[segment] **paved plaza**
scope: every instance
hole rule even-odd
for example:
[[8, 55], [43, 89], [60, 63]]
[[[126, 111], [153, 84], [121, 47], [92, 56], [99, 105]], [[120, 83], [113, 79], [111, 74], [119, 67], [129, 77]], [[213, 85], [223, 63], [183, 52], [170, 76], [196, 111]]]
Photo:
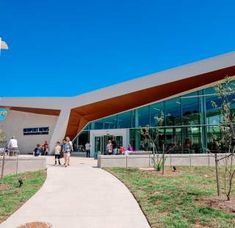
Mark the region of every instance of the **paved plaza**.
[[105, 171], [96, 167], [97, 161], [91, 158], [84, 158], [72, 157], [71, 165], [66, 168], [62, 166], [53, 166], [54, 162], [53, 157], [47, 157], [48, 175], [46, 181], [40, 190], [16, 212], [0, 225], [3, 228], [13, 228], [18, 226], [27, 222], [40, 221], [51, 223], [52, 227], [59, 228], [65, 227], [74, 228], [93, 228], [99, 227], [106, 228], [129, 228], [133, 227], [138, 228], [145, 228], [149, 227], [148, 223], [139, 206], [130, 192], [120, 181]]

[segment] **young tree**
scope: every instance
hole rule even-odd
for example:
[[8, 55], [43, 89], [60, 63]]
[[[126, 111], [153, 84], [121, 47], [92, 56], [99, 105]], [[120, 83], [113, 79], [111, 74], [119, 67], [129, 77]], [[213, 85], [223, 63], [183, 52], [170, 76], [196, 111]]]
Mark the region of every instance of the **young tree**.
[[[226, 77], [223, 81], [217, 84], [216, 88], [216, 93], [219, 99], [219, 102], [212, 101], [212, 106], [220, 110], [221, 119], [220, 126], [221, 134], [221, 138], [218, 139], [214, 137], [214, 144], [212, 152], [215, 154], [215, 161], [217, 188], [217, 192], [220, 196], [219, 172], [218, 171], [219, 165], [223, 160], [224, 164], [224, 174], [223, 178], [224, 186], [224, 192], [228, 200], [230, 200], [231, 194], [232, 189], [233, 179], [235, 175], [234, 159], [235, 145], [235, 128], [234, 130], [235, 114], [232, 108], [233, 105], [235, 105], [235, 97], [234, 99], [235, 91], [235, 86], [234, 82], [230, 77]], [[217, 157], [217, 153], [221, 151], [226, 153], [221, 157]]]
[[6, 136], [2, 129], [0, 129], [0, 147], [5, 147], [6, 141]]
[[0, 148], [3, 148], [2, 155], [3, 155], [2, 159], [1, 170], [0, 179], [0, 183], [1, 185], [1, 181], [3, 178], [4, 169], [5, 157], [5, 151], [4, 151], [6, 144], [6, 136], [2, 129], [0, 129]]
[[[160, 140], [159, 135], [160, 137], [160, 133], [159, 128], [163, 125], [164, 119], [164, 114], [163, 112], [159, 112], [161, 113], [157, 116], [155, 116], [156, 126], [157, 127], [151, 128], [148, 126], [142, 127], [140, 130], [140, 132], [142, 139], [143, 146], [145, 150], [150, 150], [151, 148], [153, 155], [153, 163], [156, 170], [159, 171], [162, 169], [164, 175], [164, 164], [165, 160], [164, 155], [164, 142], [162, 142], [162, 145], [159, 145]], [[162, 158], [159, 158], [159, 150], [162, 149], [163, 153]]]

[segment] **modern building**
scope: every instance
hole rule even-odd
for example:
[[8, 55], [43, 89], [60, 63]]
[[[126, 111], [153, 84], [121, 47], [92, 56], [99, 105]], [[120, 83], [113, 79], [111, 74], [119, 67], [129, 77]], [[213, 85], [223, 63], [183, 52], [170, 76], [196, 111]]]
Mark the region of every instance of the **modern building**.
[[85, 143], [89, 141], [91, 145], [91, 156], [98, 152], [104, 153], [108, 139], [114, 139], [118, 145], [126, 147], [129, 143], [137, 150], [151, 150], [153, 146], [145, 135], [144, 131], [148, 131], [160, 151], [163, 144], [167, 150], [173, 153], [203, 153], [210, 145], [212, 132], [219, 135], [220, 131], [218, 126], [220, 119], [219, 109], [213, 108], [210, 101], [218, 99], [214, 87], [217, 82], [228, 76], [234, 77], [235, 73], [235, 52], [226, 54], [171, 69], [158, 73], [139, 78], [74, 97], [52, 98], [10, 98], [4, 97], [0, 98], [0, 114], [5, 113], [5, 118], [0, 119], [0, 128], [6, 133], [8, 138], [14, 135], [18, 140], [22, 152], [30, 153], [37, 143], [43, 143], [46, 139], [49, 143], [51, 152], [56, 142], [68, 135], [74, 142], [75, 151], [83, 151]]

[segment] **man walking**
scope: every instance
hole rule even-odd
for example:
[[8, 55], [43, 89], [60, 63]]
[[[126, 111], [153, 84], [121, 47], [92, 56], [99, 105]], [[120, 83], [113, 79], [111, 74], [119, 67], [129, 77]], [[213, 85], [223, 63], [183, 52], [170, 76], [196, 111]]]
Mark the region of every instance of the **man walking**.
[[86, 157], [90, 157], [90, 144], [88, 141], [85, 145], [86, 155]]

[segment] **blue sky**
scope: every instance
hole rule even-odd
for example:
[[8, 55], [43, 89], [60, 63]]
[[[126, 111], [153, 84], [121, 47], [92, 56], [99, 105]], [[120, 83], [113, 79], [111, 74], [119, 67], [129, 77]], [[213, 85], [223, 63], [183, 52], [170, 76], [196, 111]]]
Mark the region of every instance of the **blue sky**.
[[173, 67], [235, 50], [235, 1], [231, 0], [119, 0], [88, 0], [84, 1], [76, 0], [43, 0], [39, 1], [23, 0], [1, 0], [0, 27], [0, 35], [9, 45], [9, 51], [2, 51], [0, 58], [0, 96], [72, 96], [145, 75]]

